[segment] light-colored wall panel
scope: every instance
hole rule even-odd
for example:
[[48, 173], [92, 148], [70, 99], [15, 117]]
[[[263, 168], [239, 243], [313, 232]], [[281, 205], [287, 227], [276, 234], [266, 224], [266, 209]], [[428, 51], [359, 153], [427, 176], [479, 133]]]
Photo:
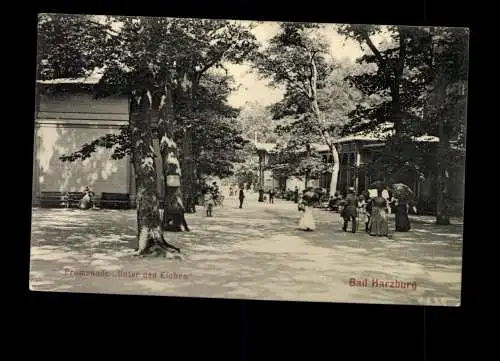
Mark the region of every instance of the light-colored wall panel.
[[107, 133], [119, 132], [117, 128], [87, 127], [70, 127], [62, 125], [38, 125], [36, 129], [36, 152], [37, 178], [34, 182], [38, 181], [38, 188], [40, 192], [49, 191], [79, 191], [87, 185], [91, 186], [98, 196], [103, 192], [129, 193], [129, 157], [119, 160], [111, 160], [112, 149], [100, 149], [89, 158], [84, 161], [79, 160], [72, 163], [66, 163], [59, 160], [59, 156], [78, 150], [83, 144], [88, 143]]

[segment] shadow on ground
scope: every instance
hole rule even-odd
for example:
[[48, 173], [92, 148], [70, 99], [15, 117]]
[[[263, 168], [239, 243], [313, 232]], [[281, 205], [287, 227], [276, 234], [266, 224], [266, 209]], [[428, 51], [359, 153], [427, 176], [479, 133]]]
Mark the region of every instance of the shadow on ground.
[[[426, 223], [414, 222], [412, 232], [393, 235], [392, 239], [371, 237], [361, 232], [354, 234], [341, 232], [338, 215], [315, 210], [317, 229], [314, 233], [297, 230], [298, 214], [295, 205], [288, 203], [277, 203], [273, 205], [251, 202], [243, 209], [238, 209], [235, 202], [228, 201], [223, 208], [217, 208], [213, 218], [204, 217], [201, 211], [187, 216], [192, 232], [168, 233], [167, 239], [182, 249], [184, 260], [135, 258], [128, 244], [135, 238], [135, 211], [105, 210], [90, 211], [33, 209], [31, 281], [32, 288], [38, 290], [91, 292], [239, 298], [277, 299], [369, 303], [458, 305], [460, 298], [461, 258], [461, 226], [439, 227]], [[349, 278], [416, 282], [416, 289], [381, 289], [349, 287]], [[110, 272], [111, 276], [75, 276], [67, 270], [80, 271], [104, 270]], [[119, 270], [129, 272], [133, 277], [116, 274]]]

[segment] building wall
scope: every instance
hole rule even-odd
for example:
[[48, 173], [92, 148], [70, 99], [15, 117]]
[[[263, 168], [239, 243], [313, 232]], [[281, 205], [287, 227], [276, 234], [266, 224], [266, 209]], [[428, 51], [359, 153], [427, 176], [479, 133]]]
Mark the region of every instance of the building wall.
[[[288, 177], [286, 181], [286, 190], [294, 190], [297, 186], [299, 191], [303, 191], [305, 188], [305, 181], [300, 179], [296, 177]], [[320, 183], [318, 179], [310, 179], [308, 183], [309, 188], [310, 187], [319, 187]]]
[[274, 188], [276, 183], [273, 177], [272, 171], [268, 170], [265, 170], [263, 171], [264, 189], [269, 190], [270, 188]]
[[297, 188], [298, 186], [299, 190], [300, 190], [304, 188], [303, 182], [297, 178], [295, 177], [288, 177], [286, 181], [286, 189], [289, 190], [294, 190], [296, 186]]
[[34, 199], [45, 191], [79, 191], [88, 184], [99, 197], [101, 192], [131, 193], [131, 167], [128, 157], [118, 160], [111, 160], [112, 149], [99, 149], [89, 158], [83, 161], [79, 160], [72, 163], [66, 163], [59, 160], [60, 156], [78, 150], [82, 145], [90, 142], [105, 134], [119, 132], [119, 127], [127, 123], [128, 119], [128, 100], [123, 97], [118, 97], [95, 100], [88, 93], [74, 94], [40, 95], [39, 102], [39, 110], [35, 123], [35, 132], [33, 193]]
[[[381, 148], [382, 144], [375, 141], [352, 142], [342, 144], [339, 148], [340, 165], [337, 189], [342, 192], [346, 191], [348, 187], [354, 186], [357, 192], [365, 191], [371, 183], [377, 180], [387, 180], [388, 176], [385, 168], [370, 170], [365, 167], [375, 160], [374, 151]], [[435, 176], [429, 175], [422, 180], [416, 173], [410, 172], [407, 174], [402, 174], [398, 177], [399, 181], [403, 182], [409, 186], [414, 190], [416, 198], [420, 202], [426, 203], [432, 213], [435, 209], [436, 185]], [[463, 211], [465, 186], [464, 185], [465, 170], [464, 166], [465, 162], [465, 158], [457, 158], [455, 167], [450, 167], [449, 202], [453, 214], [461, 215]], [[304, 181], [294, 177], [289, 177], [285, 180], [283, 176], [281, 182], [276, 179], [276, 183], [282, 189], [284, 185], [286, 190], [294, 190], [296, 186], [302, 191], [305, 187]], [[329, 189], [331, 178], [331, 171], [327, 171], [316, 180], [311, 180], [309, 184], [311, 186]], [[331, 156], [328, 151], [320, 152], [324, 161], [328, 163], [332, 161]], [[429, 148], [435, 146], [435, 143], [428, 143]]]

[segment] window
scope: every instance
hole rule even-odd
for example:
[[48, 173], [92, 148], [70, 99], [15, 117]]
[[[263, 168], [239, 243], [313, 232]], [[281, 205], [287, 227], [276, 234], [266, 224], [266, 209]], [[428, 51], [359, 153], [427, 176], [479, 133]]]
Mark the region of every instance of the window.
[[355, 154], [353, 153], [351, 153], [349, 157], [349, 164], [353, 166], [356, 164], [355, 158]]
[[348, 163], [348, 155], [349, 154], [345, 153], [342, 155], [342, 159], [341, 164], [343, 165], [347, 165]]

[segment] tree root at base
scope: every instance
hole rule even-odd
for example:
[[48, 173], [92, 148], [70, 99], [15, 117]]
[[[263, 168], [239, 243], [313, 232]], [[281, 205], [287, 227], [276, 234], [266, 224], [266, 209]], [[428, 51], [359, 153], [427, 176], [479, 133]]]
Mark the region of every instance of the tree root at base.
[[161, 257], [159, 256], [165, 257], [170, 250], [170, 252], [175, 251], [179, 256], [181, 252], [179, 248], [167, 242], [162, 235], [161, 243], [158, 243], [151, 240], [148, 242], [151, 244], [142, 250], [136, 249], [138, 252], [137, 256], [146, 256], [146, 255], [150, 256]]

